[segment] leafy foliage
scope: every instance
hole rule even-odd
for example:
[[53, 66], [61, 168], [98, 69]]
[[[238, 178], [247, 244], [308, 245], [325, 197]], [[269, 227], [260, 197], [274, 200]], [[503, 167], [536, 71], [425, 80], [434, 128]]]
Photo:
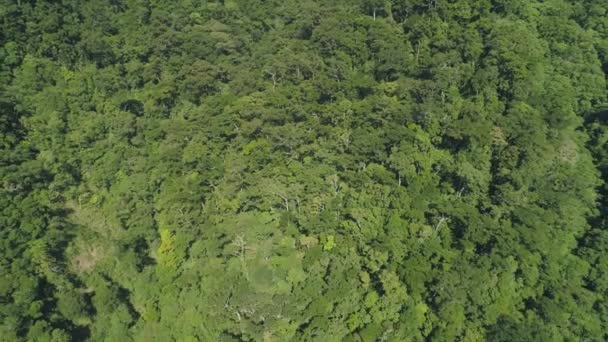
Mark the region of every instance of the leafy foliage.
[[606, 76], [608, 72], [608, 5], [605, 1], [405, 0], [326, 1], [296, 0], [149, 1], [133, 0], [67, 1], [2, 0], [0, 8], [0, 339], [8, 341], [152, 341], [387, 341], [608, 341], [608, 123]]

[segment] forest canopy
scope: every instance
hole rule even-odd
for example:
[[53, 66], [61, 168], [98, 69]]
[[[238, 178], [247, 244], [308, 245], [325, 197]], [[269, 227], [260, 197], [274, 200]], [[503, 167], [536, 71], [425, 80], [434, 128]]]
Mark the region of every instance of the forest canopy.
[[602, 0], [117, 0], [0, 0], [0, 341], [22, 341], [604, 341], [608, 340], [608, 29], [608, 1]]

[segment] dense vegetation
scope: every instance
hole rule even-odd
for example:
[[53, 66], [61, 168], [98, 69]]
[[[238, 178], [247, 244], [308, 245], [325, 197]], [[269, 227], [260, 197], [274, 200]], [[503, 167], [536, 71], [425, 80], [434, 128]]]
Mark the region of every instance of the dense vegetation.
[[604, 0], [217, 0], [94, 0], [0, 0], [0, 336], [2, 341], [290, 341], [608, 341], [608, 189], [602, 181], [608, 179], [608, 2]]

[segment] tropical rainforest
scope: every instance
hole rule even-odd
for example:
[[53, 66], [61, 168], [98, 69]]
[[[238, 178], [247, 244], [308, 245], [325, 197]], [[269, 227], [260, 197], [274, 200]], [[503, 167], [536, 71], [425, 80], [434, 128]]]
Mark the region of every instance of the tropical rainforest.
[[608, 335], [608, 1], [604, 0], [143, 0], [0, 0], [0, 341], [532, 341], [607, 341]]

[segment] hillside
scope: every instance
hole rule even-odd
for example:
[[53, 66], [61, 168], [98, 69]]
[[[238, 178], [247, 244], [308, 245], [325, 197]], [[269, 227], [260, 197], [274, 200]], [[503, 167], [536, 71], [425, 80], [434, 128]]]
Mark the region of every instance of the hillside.
[[115, 0], [75, 1], [0, 0], [0, 341], [608, 341], [608, 87], [608, 2], [604, 0], [208, 0]]

